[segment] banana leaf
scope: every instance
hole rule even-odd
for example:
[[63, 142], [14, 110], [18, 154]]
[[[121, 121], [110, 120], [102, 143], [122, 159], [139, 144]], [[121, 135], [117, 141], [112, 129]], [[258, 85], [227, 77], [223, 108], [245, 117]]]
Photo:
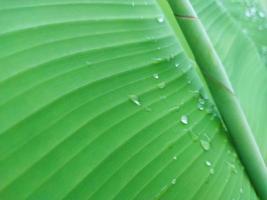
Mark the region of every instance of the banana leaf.
[[[25, 0], [15, 1], [1, 0], [0, 6], [0, 200], [7, 200], [160, 200], [232, 200], [242, 199], [246, 200], [267, 199], [264, 178], [257, 179], [258, 175], [266, 173], [267, 151], [267, 125], [265, 121], [267, 114], [267, 65], [265, 52], [267, 23], [265, 2], [241, 0], [199, 0], [185, 1], [147, 0]], [[192, 7], [221, 66], [241, 109], [231, 121], [225, 113], [233, 112], [226, 102], [223, 110], [220, 101], [220, 92], [225, 88], [216, 85], [217, 93], [212, 88], [202, 66], [204, 62], [210, 67], [209, 57], [197, 56], [210, 50], [193, 44], [192, 39], [186, 33], [191, 31], [180, 21], [196, 20], [182, 13], [176, 13], [174, 5], [182, 6], [183, 2]], [[255, 153], [234, 139], [235, 132], [233, 128], [239, 120], [239, 113], [244, 113], [245, 121], [251, 135], [251, 141], [260, 152]], [[259, 163], [263, 164], [253, 170], [249, 167]], [[241, 142], [247, 136], [241, 130]], [[199, 31], [191, 34], [200, 36], [204, 33]], [[248, 9], [250, 14], [256, 12], [253, 16], [247, 16]]]

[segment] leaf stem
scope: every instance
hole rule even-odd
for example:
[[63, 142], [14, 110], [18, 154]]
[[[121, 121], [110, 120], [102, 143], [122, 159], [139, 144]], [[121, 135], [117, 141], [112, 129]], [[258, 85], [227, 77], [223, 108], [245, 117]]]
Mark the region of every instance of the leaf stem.
[[209, 88], [220, 113], [226, 125], [236, 150], [259, 197], [263, 200], [267, 200], [267, 169], [248, 122], [244, 112], [236, 95], [222, 63], [213, 46], [203, 26], [197, 16], [189, 1], [187, 0], [168, 0], [175, 16], [186, 38]]

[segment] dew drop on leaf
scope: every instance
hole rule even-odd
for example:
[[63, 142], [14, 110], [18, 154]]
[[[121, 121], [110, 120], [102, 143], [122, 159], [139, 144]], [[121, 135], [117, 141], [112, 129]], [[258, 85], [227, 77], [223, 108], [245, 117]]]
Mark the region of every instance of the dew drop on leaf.
[[211, 162], [210, 161], [206, 161], [205, 163], [209, 168], [211, 166]]
[[163, 59], [159, 57], [158, 57], [154, 59], [156, 60], [154, 61], [158, 61], [156, 62], [161, 61], [163, 60]]
[[236, 174], [237, 173], [237, 169], [236, 169], [235, 165], [229, 162], [226, 162], [229, 167], [231, 171], [232, 172]]
[[197, 108], [198, 106], [198, 109], [202, 111], [203, 109], [204, 111], [205, 100], [203, 98], [199, 98]]
[[198, 104], [198, 109], [201, 111], [205, 110], [204, 109], [204, 105], [200, 104]]
[[208, 141], [204, 140], [200, 140], [201, 147], [206, 151], [208, 151], [210, 148], [210, 143]]
[[154, 75], [153, 73], [153, 78], [158, 79], [159, 79], [159, 74], [155, 73]]
[[164, 82], [162, 82], [157, 85], [159, 89], [164, 89], [166, 85], [166, 83]]
[[182, 115], [180, 121], [182, 124], [187, 125], [189, 120], [188, 121], [188, 117], [186, 115]]
[[173, 156], [173, 160], [177, 160], [177, 157], [175, 156]]
[[140, 106], [141, 104], [139, 100], [139, 97], [136, 95], [129, 95], [129, 98], [135, 105]]
[[211, 168], [209, 171], [210, 174], [214, 174], [215, 172], [214, 168]]
[[159, 23], [163, 23], [164, 21], [164, 17], [163, 16], [159, 16], [158, 18], [157, 16], [157, 22]]
[[176, 184], [176, 179], [173, 179], [171, 182], [173, 185]]

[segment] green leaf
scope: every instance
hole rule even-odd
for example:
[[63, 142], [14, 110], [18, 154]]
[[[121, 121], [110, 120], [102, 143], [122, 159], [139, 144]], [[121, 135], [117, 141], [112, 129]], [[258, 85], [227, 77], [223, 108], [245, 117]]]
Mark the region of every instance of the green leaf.
[[[149, 0], [34, 0], [8, 1], [0, 1], [0, 171], [0, 200], [56, 200], [60, 199], [79, 200], [117, 200], [192, 199], [203, 200], [258, 199], [255, 191], [230, 139], [212, 97], [192, 53], [192, 47], [188, 45], [181, 29], [175, 22], [173, 14], [166, 3]], [[221, 58], [248, 118], [250, 126], [255, 134], [262, 152], [266, 152], [264, 145], [264, 114], [266, 93], [258, 91], [266, 79], [264, 63], [255, 39], [245, 36], [235, 25], [230, 31], [218, 32], [211, 24], [226, 25], [236, 19], [225, 13], [225, 22], [219, 20], [219, 12], [203, 12], [205, 5], [218, 5], [212, 1], [200, 1], [191, 1], [206, 27], [218, 54]], [[221, 49], [222, 43], [224, 48], [232, 48], [230, 57], [224, 57], [226, 51]], [[251, 51], [241, 51], [244, 55], [240, 58], [237, 53], [245, 46]], [[220, 40], [219, 34], [230, 34], [224, 40]], [[241, 32], [236, 36], [243, 38], [234, 40], [229, 36]], [[245, 68], [235, 67], [242, 60]], [[249, 81], [239, 82], [249, 77], [255, 84]], [[212, 23], [208, 18], [218, 20]], [[253, 68], [252, 63], [256, 65], [257, 69]], [[235, 69], [239, 72], [231, 73]]]
[[[206, 27], [207, 30], [216, 50], [222, 61], [245, 111], [251, 127], [252, 128], [266, 162], [267, 162], [267, 145], [266, 147], [267, 138], [266, 134], [267, 130], [267, 125], [265, 122], [265, 117], [267, 112], [266, 101], [267, 88], [262, 86], [267, 82], [267, 64], [266, 59], [267, 47], [267, 21], [266, 14], [260, 3], [256, 1], [241, 1], [225, 0], [221, 3], [214, 1], [208, 1], [202, 2], [194, 0], [192, 1], [194, 6], [198, 12], [200, 19]], [[211, 13], [217, 13], [216, 21], [209, 17]], [[226, 10], [229, 11], [226, 15]]]

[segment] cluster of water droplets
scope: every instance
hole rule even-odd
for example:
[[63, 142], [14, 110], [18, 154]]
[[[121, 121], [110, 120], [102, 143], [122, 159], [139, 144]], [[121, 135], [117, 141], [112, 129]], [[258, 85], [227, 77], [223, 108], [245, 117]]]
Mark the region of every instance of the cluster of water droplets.
[[200, 111], [204, 110], [205, 108], [205, 100], [204, 99], [200, 97], [198, 100], [198, 102], [197, 106]]
[[156, 73], [151, 76], [155, 79], [160, 81], [159, 83], [157, 83], [157, 87], [160, 89], [163, 89], [167, 86], [166, 85], [165, 81], [161, 81], [160, 80], [160, 77], [158, 73]]
[[[206, 152], [210, 150], [211, 146], [211, 141], [210, 137], [206, 134], [205, 134], [200, 137], [200, 136], [197, 132], [192, 129], [192, 127], [187, 127], [186, 130], [194, 142], [199, 141], [199, 143], [202, 149]], [[205, 111], [209, 114], [215, 115], [217, 116], [214, 105], [209, 101], [206, 95], [201, 95], [198, 97], [197, 106], [196, 104], [197, 109], [201, 111]], [[185, 113], [181, 115], [179, 121], [182, 125], [187, 126], [189, 125], [190, 121], [189, 115]]]
[[[202, 149], [206, 152], [210, 150], [211, 146], [210, 142], [211, 142], [209, 137], [205, 136], [200, 139], [200, 136], [194, 131], [190, 128], [187, 131], [191, 136], [194, 141], [198, 140]], [[200, 97], [199, 98], [196, 106], [198, 110], [202, 111], [206, 110], [209, 113], [211, 113], [215, 110], [207, 100], [206, 98]], [[265, 18], [265, 14], [252, 8], [251, 8], [247, 11], [246, 12], [246, 16], [250, 18], [251, 17], [257, 16], [261, 18]], [[138, 96], [134, 94], [130, 94], [129, 98], [132, 103], [137, 106], [141, 106], [142, 105], [140, 100]], [[155, 79], [160, 82], [157, 85], [158, 88], [161, 89], [165, 88], [166, 84], [164, 81], [160, 81], [160, 76], [157, 72], [151, 75]], [[184, 114], [180, 116], [180, 123], [186, 126], [190, 124], [189, 115], [185, 113]], [[215, 171], [213, 167], [213, 163], [209, 160], [205, 160], [205, 164], [208, 168], [211, 175], [215, 173]], [[231, 162], [226, 161], [226, 163], [233, 173], [237, 173], [237, 171], [235, 166], [236, 165]], [[164, 16], [158, 16], [156, 19], [157, 23], [164, 23], [165, 19], [164, 20]], [[174, 64], [176, 68], [180, 67], [180, 63], [179, 62], [175, 62]], [[171, 184], [176, 184], [176, 178], [171, 179]], [[156, 58], [157, 61], [161, 61], [164, 59], [159, 57], [160, 58]], [[263, 49], [266, 54], [267, 54], [267, 46]], [[177, 156], [173, 156], [172, 158], [173, 160], [177, 160]], [[135, 5], [135, 1], [132, 1], [132, 6], [134, 7]], [[243, 188], [240, 188], [240, 193], [243, 193]], [[162, 48], [158, 47], [158, 51]]]
[[233, 174], [237, 174], [237, 172], [236, 165], [234, 163], [227, 161], [226, 162], [226, 163], [230, 170]]
[[252, 19], [257, 20], [257, 18], [264, 18], [266, 17], [266, 13], [265, 15], [264, 11], [261, 10], [254, 5], [250, 5], [252, 6], [248, 6], [245, 11], [245, 16], [249, 18], [254, 18]]
[[[153, 75], [152, 73], [152, 78], [153, 78], [158, 81], [159, 81], [156, 85], [159, 89], [164, 89], [166, 86], [166, 82], [164, 81], [160, 81], [160, 76], [158, 73], [154, 73]], [[142, 104], [138, 95], [134, 94], [129, 94], [131, 95], [128, 95], [129, 100], [134, 104], [137, 106], [142, 106]], [[143, 106], [143, 108], [147, 111], [151, 111], [151, 108], [147, 107], [148, 106]], [[161, 96], [160, 99], [162, 100], [166, 99], [166, 96]]]
[[207, 160], [206, 162], [205, 160], [205, 165], [209, 168], [209, 172], [212, 176], [215, 172], [215, 171], [213, 167], [213, 163], [212, 165], [211, 161]]
[[[267, 29], [267, 21], [266, 13], [260, 8], [255, 4], [248, 4], [247, 6], [246, 4], [245, 15], [248, 20], [252, 21], [256, 25], [258, 30], [261, 31]], [[244, 30], [242, 31], [247, 33], [247, 29], [242, 29]]]

